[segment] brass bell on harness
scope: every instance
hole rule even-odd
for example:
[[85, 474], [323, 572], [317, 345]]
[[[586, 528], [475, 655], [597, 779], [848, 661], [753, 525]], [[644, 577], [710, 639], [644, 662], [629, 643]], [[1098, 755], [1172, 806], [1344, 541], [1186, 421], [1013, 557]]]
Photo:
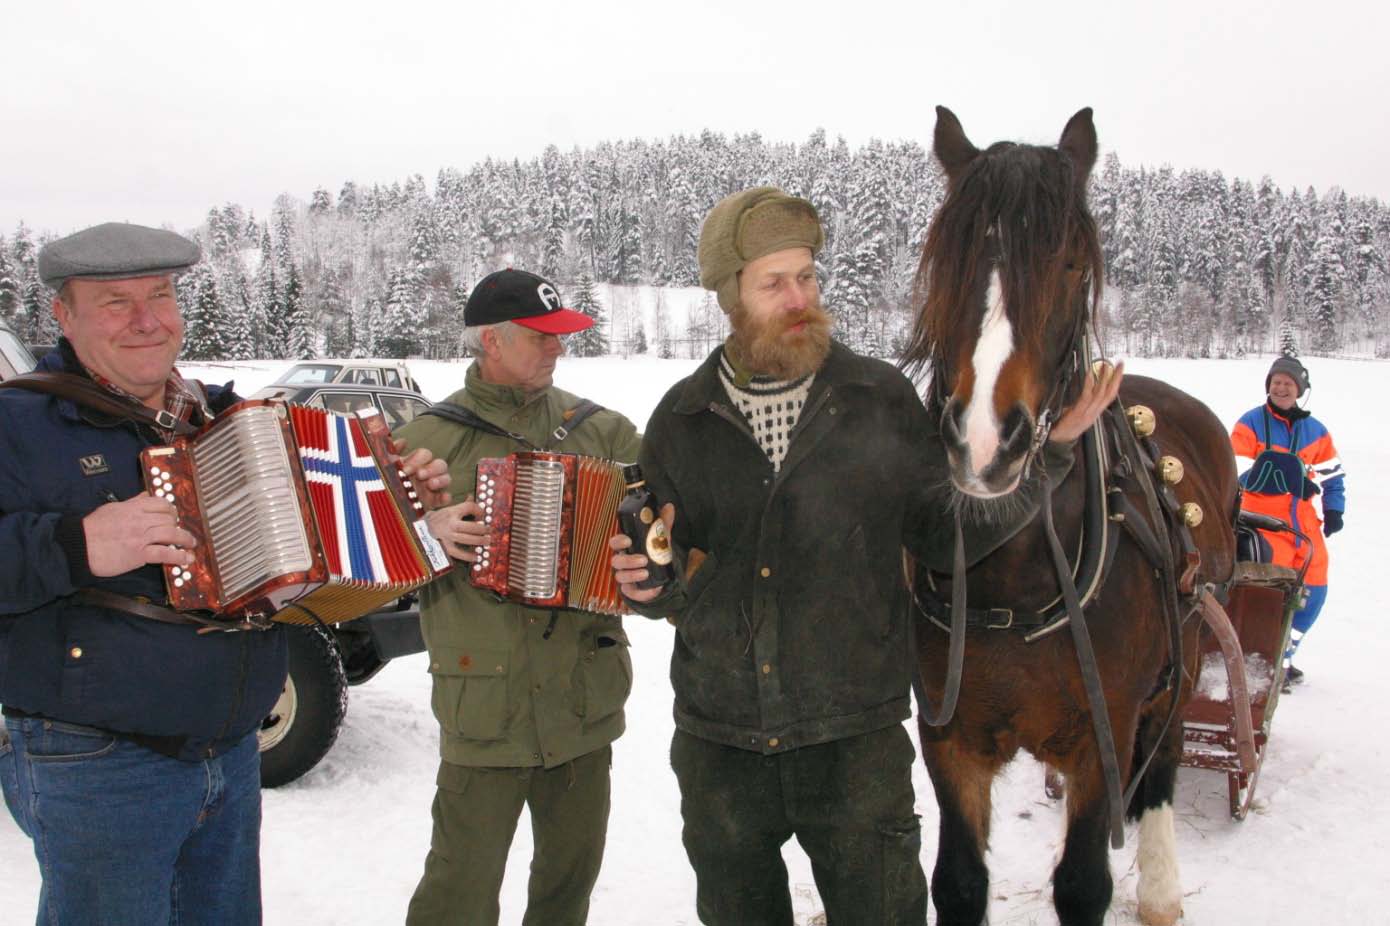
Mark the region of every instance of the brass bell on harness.
[[1152, 434], [1156, 428], [1156, 418], [1153, 412], [1148, 406], [1136, 405], [1128, 408], [1126, 413], [1135, 434], [1140, 437], [1146, 437]]
[[1157, 461], [1156, 468], [1157, 473], [1164, 483], [1171, 486], [1179, 483], [1184, 477], [1184, 466], [1178, 458], [1166, 454]]
[[1195, 527], [1201, 524], [1204, 516], [1201, 506], [1193, 502], [1189, 502], [1183, 504], [1180, 508], [1179, 512], [1184, 524], [1189, 527]]

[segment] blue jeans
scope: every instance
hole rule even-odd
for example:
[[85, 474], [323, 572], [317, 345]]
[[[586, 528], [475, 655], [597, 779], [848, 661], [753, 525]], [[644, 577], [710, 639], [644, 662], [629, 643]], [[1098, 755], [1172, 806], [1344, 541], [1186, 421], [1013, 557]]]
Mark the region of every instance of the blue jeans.
[[9, 810], [23, 832], [32, 839], [42, 878], [37, 921], [40, 926], [104, 924], [152, 924], [224, 926], [261, 923], [259, 852], [260, 810], [259, 755], [254, 732], [221, 757], [191, 763], [170, 758], [92, 728], [31, 718], [5, 718], [10, 744], [0, 744], [0, 781]]

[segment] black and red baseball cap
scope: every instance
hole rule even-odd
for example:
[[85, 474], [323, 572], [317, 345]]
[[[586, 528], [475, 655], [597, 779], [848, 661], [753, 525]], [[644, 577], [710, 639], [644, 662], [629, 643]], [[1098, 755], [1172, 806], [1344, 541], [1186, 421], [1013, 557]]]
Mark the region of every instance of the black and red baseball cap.
[[473, 289], [465, 305], [464, 322], [467, 327], [494, 324], [510, 321], [546, 334], [567, 334], [587, 329], [593, 325], [593, 319], [579, 312], [563, 307], [560, 295], [553, 284], [539, 276], [525, 271], [508, 268], [485, 276]]

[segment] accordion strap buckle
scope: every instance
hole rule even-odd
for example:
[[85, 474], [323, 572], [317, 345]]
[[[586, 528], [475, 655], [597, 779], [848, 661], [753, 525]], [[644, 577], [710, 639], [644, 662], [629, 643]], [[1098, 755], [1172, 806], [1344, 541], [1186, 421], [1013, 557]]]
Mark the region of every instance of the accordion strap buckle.
[[166, 430], [174, 430], [179, 422], [178, 418], [166, 410], [162, 409], [154, 413], [154, 422], [160, 428]]
[[562, 425], [556, 428], [552, 433], [553, 439], [558, 442], [564, 440], [570, 431]]

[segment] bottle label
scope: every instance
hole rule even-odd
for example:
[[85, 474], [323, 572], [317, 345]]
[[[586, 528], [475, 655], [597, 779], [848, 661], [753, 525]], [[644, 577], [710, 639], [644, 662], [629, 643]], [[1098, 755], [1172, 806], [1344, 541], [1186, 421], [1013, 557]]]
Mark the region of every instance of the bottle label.
[[669, 565], [673, 559], [670, 541], [664, 521], [656, 518], [647, 533], [645, 546], [648, 559], [652, 562], [661, 565]]

